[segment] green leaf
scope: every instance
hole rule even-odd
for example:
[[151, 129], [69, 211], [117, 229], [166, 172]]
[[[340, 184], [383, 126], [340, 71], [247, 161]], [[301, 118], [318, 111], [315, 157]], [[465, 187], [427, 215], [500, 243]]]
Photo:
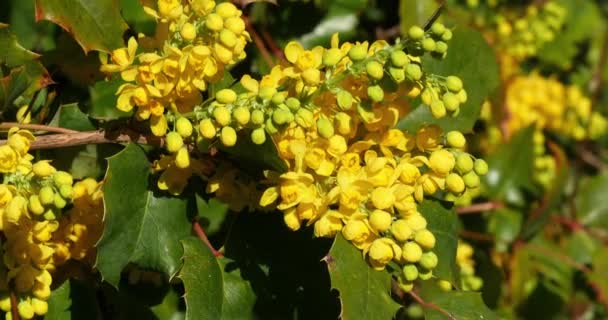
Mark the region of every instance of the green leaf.
[[143, 33], [149, 36], [153, 36], [155, 32], [156, 28], [156, 23], [155, 18], [145, 13], [142, 3], [138, 0], [120, 0], [120, 5], [122, 16], [130, 27], [135, 33]]
[[420, 296], [424, 301], [434, 304], [437, 308], [424, 307], [425, 320], [440, 320], [447, 319], [470, 320], [478, 319], [488, 320], [499, 319], [484, 303], [481, 297], [481, 293], [473, 292], [444, 291], [439, 288], [434, 281], [422, 281], [420, 288]]
[[500, 145], [488, 158], [489, 172], [482, 179], [488, 193], [493, 198], [502, 200], [506, 202], [518, 205], [522, 205], [524, 201], [522, 191], [522, 189], [533, 190], [534, 187], [533, 176], [534, 153], [532, 141], [534, 130], [532, 126], [519, 131], [512, 137], [508, 143]]
[[608, 247], [602, 246], [595, 251], [592, 262], [593, 268], [590, 273], [587, 274], [588, 280], [597, 285], [601, 292], [605, 298], [608, 294], [608, 278], [605, 276], [608, 272]]
[[165, 297], [161, 303], [151, 308], [155, 315], [160, 319], [169, 319], [180, 320], [185, 318], [185, 314], [180, 308], [180, 303], [181, 297], [172, 289]]
[[434, 275], [444, 280], [450, 281], [456, 287], [460, 287], [459, 270], [456, 261], [456, 252], [458, 244], [457, 232], [458, 230], [458, 219], [454, 210], [445, 203], [434, 200], [427, 199], [418, 206], [418, 211], [424, 216], [427, 221], [427, 229], [433, 233], [436, 239], [435, 247], [433, 250], [440, 258], [437, 266], [433, 271]]
[[109, 158], [104, 187], [105, 219], [105, 228], [98, 246], [96, 266], [105, 280], [117, 288], [122, 270], [130, 261], [142, 268], [159, 271], [171, 277], [178, 271], [182, 250], [179, 241], [190, 235], [191, 226], [187, 214], [190, 210], [186, 199], [160, 196], [149, 190], [149, 179], [150, 165], [143, 150], [135, 144], [129, 144], [123, 151]]
[[423, 67], [426, 72], [444, 76], [455, 75], [462, 79], [468, 96], [467, 102], [460, 106], [460, 113], [455, 117], [448, 116], [438, 119], [433, 116], [427, 106], [421, 105], [399, 121], [397, 128], [413, 133], [421, 126], [425, 124], [437, 124], [445, 131], [455, 130], [469, 132], [477, 120], [484, 100], [499, 86], [499, 72], [497, 63], [493, 52], [479, 32], [459, 26], [454, 31], [453, 39], [449, 43], [449, 50], [445, 59], [439, 60], [427, 56], [423, 57]]
[[587, 226], [597, 227], [606, 229], [608, 226], [608, 202], [606, 201], [606, 196], [608, 193], [608, 171], [594, 177], [588, 177], [581, 180], [575, 200], [577, 217], [581, 223]]
[[16, 37], [8, 27], [8, 25], [0, 23], [0, 55], [0, 64], [4, 64], [10, 69], [10, 74], [0, 79], [0, 102], [4, 108], [8, 107], [15, 99], [21, 95], [30, 97], [37, 91], [52, 82], [46, 70], [38, 60], [39, 55], [23, 48], [18, 42]]
[[271, 169], [280, 172], [284, 172], [288, 169], [285, 163], [279, 156], [275, 145], [271, 139], [266, 139], [265, 143], [261, 145], [257, 145], [252, 142], [248, 132], [245, 134], [240, 134], [238, 138], [237, 143], [234, 147], [226, 147], [220, 144], [218, 145], [218, 149], [230, 155], [244, 165], [244, 169], [252, 169], [253, 167], [257, 173], [260, 168], [265, 169]]
[[65, 128], [80, 131], [86, 131], [95, 130], [96, 126], [90, 120], [87, 115], [80, 110], [77, 103], [68, 104], [60, 106], [59, 111], [59, 126]]
[[76, 87], [85, 89], [98, 81], [103, 80], [105, 76], [100, 70], [100, 62], [97, 54], [86, 54], [81, 48], [74, 38], [69, 34], [62, 31], [56, 39], [57, 45], [56, 49], [44, 54], [42, 58], [44, 65], [60, 73], [60, 78], [64, 77], [68, 79], [70, 84]]
[[92, 50], [107, 52], [124, 46], [122, 36], [127, 27], [120, 14], [119, 7], [114, 0], [84, 1], [86, 0], [36, 0], [36, 20], [49, 20], [57, 24], [73, 35], [85, 52]]
[[522, 212], [508, 208], [501, 208], [490, 212], [488, 223], [488, 231], [493, 234], [496, 240], [496, 246], [498, 251], [502, 252], [506, 252], [510, 244], [516, 239], [520, 232], [522, 227], [522, 219], [523, 221]]
[[422, 26], [433, 14], [438, 7], [439, 7], [437, 2], [425, 0], [400, 0], [399, 11], [400, 22], [400, 26], [401, 34], [407, 34], [409, 28], [415, 25]]
[[184, 282], [186, 306], [186, 319], [246, 319], [253, 318], [252, 312], [255, 301], [255, 296], [249, 282], [242, 279], [239, 272], [227, 272], [231, 262], [225, 258], [220, 259], [216, 258], [200, 239], [191, 237], [182, 241], [184, 254], [183, 258], [184, 264], [179, 276]]
[[34, 15], [34, 0], [20, 0], [18, 1], [11, 1], [10, 23], [12, 32], [13, 31], [24, 47], [32, 50], [47, 51], [53, 49], [55, 45], [54, 35], [56, 31], [57, 27], [53, 24], [49, 22], [42, 22], [36, 23]]
[[201, 218], [202, 226], [207, 234], [210, 235], [214, 234], [220, 230], [222, 224], [225, 220], [229, 210], [229, 206], [223, 202], [215, 198], [211, 198], [207, 201], [197, 194], [196, 197], [196, 201], [198, 212], [198, 216]]
[[100, 81], [88, 90], [91, 96], [91, 107], [89, 113], [90, 116], [95, 119], [107, 121], [122, 118], [129, 118], [134, 112], [124, 112], [116, 108], [117, 98], [116, 93], [118, 89], [125, 82], [119, 79], [107, 81]]
[[100, 312], [95, 291], [83, 282], [75, 279], [69, 279], [59, 287], [52, 291], [51, 295], [48, 301], [48, 311], [43, 318], [46, 320], [96, 319], [100, 316]]
[[581, 264], [591, 264], [593, 261], [593, 257], [601, 245], [596, 239], [592, 237], [589, 233], [582, 229], [576, 230], [567, 238], [566, 247], [569, 256], [577, 262]]
[[324, 259], [327, 264], [331, 280], [331, 287], [339, 291], [342, 309], [341, 314], [341, 319], [392, 319], [396, 312], [401, 306], [390, 297], [391, 285], [391, 276], [386, 270], [378, 271], [371, 268], [365, 260], [360, 250], [344, 239], [342, 235], [338, 235], [335, 239], [330, 251]]

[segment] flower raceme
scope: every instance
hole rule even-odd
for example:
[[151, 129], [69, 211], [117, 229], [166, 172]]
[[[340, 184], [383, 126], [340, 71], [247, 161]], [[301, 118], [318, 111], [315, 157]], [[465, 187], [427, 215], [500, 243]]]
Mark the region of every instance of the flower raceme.
[[[3, 262], [0, 266], [0, 309], [10, 314], [9, 282], [13, 282], [18, 300], [18, 312], [21, 318], [30, 319], [37, 315], [44, 315], [47, 311], [53, 272], [61, 265], [71, 258], [81, 260], [91, 256], [92, 249], [99, 237], [102, 227], [103, 205], [101, 201], [101, 192], [96, 181], [90, 178], [74, 184], [70, 173], [56, 170], [49, 161], [43, 160], [33, 162], [34, 157], [28, 153], [30, 144], [35, 138], [29, 131], [11, 128], [6, 144], [0, 147], [1, 153], [7, 155], [1, 159], [4, 182], [0, 186], [0, 229], [3, 233], [2, 254]], [[70, 210], [64, 210], [70, 203], [74, 204]]]

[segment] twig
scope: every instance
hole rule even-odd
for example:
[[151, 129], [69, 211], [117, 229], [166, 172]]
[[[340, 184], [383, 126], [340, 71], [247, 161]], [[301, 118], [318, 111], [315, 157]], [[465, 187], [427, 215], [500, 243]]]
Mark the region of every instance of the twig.
[[600, 159], [594, 154], [585, 148], [581, 146], [577, 146], [577, 154], [579, 155], [581, 160], [586, 163], [598, 170], [604, 170], [607, 168], [606, 166], [601, 159]]
[[439, 6], [424, 24], [423, 27], [424, 30], [427, 31], [430, 29], [433, 24], [440, 16], [445, 6], [445, 1], [440, 1]]
[[432, 309], [437, 311], [439, 312], [450, 319], [456, 320], [454, 316], [453, 316], [448, 312], [435, 304], [431, 303], [432, 302], [427, 302], [417, 295], [413, 290], [407, 293], [422, 306], [426, 308]]
[[41, 131], [61, 133], [74, 133], [79, 132], [74, 130], [63, 128], [51, 126], [38, 124], [25, 124], [14, 122], [2, 122], [0, 125], [0, 129], [9, 129], [15, 127], [22, 129]]
[[223, 254], [214, 248], [210, 242], [204, 230], [197, 219], [195, 219], [192, 224], [193, 225], [193, 229], [197, 235], [206, 245], [211, 251], [215, 257], [221, 257], [224, 255]]
[[473, 231], [463, 230], [459, 233], [461, 237], [481, 241], [489, 242], [493, 242], [495, 241], [494, 237], [488, 234], [479, 233]]
[[[40, 136], [30, 145], [30, 150], [49, 149], [82, 145], [91, 144], [115, 143], [134, 142], [141, 144], [146, 144], [155, 145], [161, 147], [164, 145], [164, 140], [158, 137], [146, 135], [131, 131], [117, 132], [112, 132], [100, 130], [98, 131], [91, 131], [68, 133], [64, 133]], [[6, 144], [6, 140], [0, 140], [0, 145]]]
[[18, 320], [20, 319], [18, 309], [18, 305], [16, 296], [13, 290], [10, 290], [11, 310], [11, 315], [13, 320]]
[[268, 65], [271, 69], [275, 64], [262, 39], [254, 28], [247, 16], [243, 16], [242, 19], [245, 21], [247, 30], [251, 36], [256, 46], [260, 52], [263, 58]]
[[285, 58], [283, 51], [277, 46], [274, 40], [268, 31], [264, 29], [264, 30], [261, 31], [262, 36], [270, 48], [275, 57], [276, 57], [281, 60], [284, 60]]
[[482, 212], [487, 211], [503, 208], [504, 207], [503, 203], [491, 201], [493, 202], [489, 202], [473, 204], [469, 206], [458, 208], [456, 210], [457, 214], [461, 215], [478, 213]]

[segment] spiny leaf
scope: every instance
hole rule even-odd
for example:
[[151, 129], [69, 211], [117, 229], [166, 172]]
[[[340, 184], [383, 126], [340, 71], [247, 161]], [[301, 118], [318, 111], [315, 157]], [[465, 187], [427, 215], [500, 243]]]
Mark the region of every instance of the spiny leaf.
[[231, 261], [225, 258], [216, 258], [210, 250], [198, 238], [189, 238], [182, 241], [184, 254], [183, 258], [184, 264], [179, 276], [182, 280], [185, 288], [186, 312], [186, 320], [193, 319], [246, 319], [253, 318], [252, 312], [255, 301], [255, 296], [252, 288], [248, 281], [242, 279], [238, 270], [230, 267]]
[[182, 250], [179, 241], [190, 235], [190, 224], [187, 214], [189, 208], [186, 199], [159, 196], [149, 190], [149, 177], [150, 165], [143, 150], [135, 144], [129, 144], [123, 151], [109, 158], [104, 187], [104, 199], [106, 211], [104, 232], [98, 244], [97, 261], [96, 265], [104, 279], [117, 288], [122, 270], [130, 261], [145, 269], [150, 269], [162, 272], [171, 277], [178, 271]]
[[401, 306], [390, 297], [391, 283], [391, 276], [386, 270], [378, 271], [371, 268], [363, 258], [361, 251], [344, 239], [341, 234], [335, 238], [334, 244], [325, 259], [330, 275], [332, 288], [339, 291], [342, 308], [341, 319], [391, 319]]
[[76, 0], [36, 0], [36, 20], [49, 20], [59, 25], [73, 35], [85, 52], [92, 50], [96, 50], [105, 52], [109, 52], [114, 49], [124, 46], [122, 36], [127, 27], [120, 14], [119, 7], [115, 0], [100, 0], [96, 1]]
[[458, 219], [456, 214], [452, 208], [447, 206], [449, 204], [433, 200], [426, 200], [418, 206], [418, 211], [424, 216], [427, 221], [427, 229], [432, 232], [436, 238], [435, 248], [433, 250], [439, 258], [438, 266], [433, 271], [434, 275], [442, 279], [449, 281], [458, 288], [460, 282], [459, 277], [459, 271], [456, 262], [456, 252], [458, 243], [457, 232]]
[[437, 286], [433, 280], [421, 282], [420, 296], [423, 300], [435, 306], [435, 308], [427, 307], [424, 308], [425, 320], [432, 320], [455, 319], [462, 320], [493, 320], [498, 318], [484, 303], [481, 297], [481, 293], [474, 292], [444, 291]]

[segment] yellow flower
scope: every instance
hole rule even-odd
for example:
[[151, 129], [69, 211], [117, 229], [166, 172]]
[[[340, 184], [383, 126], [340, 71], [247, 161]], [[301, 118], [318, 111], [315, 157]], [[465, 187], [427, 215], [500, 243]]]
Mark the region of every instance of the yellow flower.
[[288, 172], [280, 176], [279, 191], [281, 198], [281, 203], [276, 207], [281, 210], [290, 208], [295, 206], [302, 202], [308, 203], [313, 201], [315, 196], [314, 189], [311, 189], [314, 179], [311, 174], [291, 172]]
[[316, 237], [333, 237], [336, 233], [342, 229], [343, 225], [340, 213], [336, 211], [330, 210], [328, 212], [315, 222], [314, 228], [314, 232]]
[[111, 57], [114, 64], [103, 64], [100, 69], [102, 72], [111, 73], [120, 72], [126, 69], [133, 64], [138, 45], [137, 40], [132, 36], [128, 41], [127, 47], [117, 49], [111, 52]]
[[14, 172], [18, 163], [18, 155], [16, 151], [8, 145], [2, 145], [0, 148], [0, 172], [6, 173], [10, 172]]
[[397, 259], [401, 259], [401, 250], [399, 246], [391, 239], [387, 238], [379, 238], [374, 240], [369, 248], [367, 253], [370, 261], [370, 263], [375, 270], [384, 270], [386, 264], [395, 258]]

